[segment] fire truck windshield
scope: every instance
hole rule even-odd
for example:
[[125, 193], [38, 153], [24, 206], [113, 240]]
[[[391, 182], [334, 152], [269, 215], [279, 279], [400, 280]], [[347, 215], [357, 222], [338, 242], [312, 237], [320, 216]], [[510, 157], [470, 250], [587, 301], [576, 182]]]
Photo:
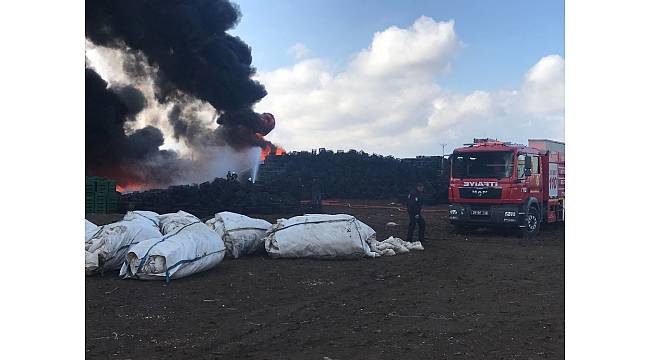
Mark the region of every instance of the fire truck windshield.
[[507, 178], [511, 176], [513, 171], [513, 162], [514, 154], [510, 151], [494, 151], [494, 152], [454, 153], [452, 156], [452, 177], [461, 179], [468, 178]]

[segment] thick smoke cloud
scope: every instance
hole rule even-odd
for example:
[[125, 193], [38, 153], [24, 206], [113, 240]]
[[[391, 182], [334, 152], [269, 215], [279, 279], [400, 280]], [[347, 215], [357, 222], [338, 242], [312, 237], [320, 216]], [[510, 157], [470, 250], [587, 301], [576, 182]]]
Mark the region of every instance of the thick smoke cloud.
[[[137, 89], [133, 87], [129, 86], [116, 86], [111, 88], [111, 91], [116, 94], [126, 108], [130, 116], [136, 114], [146, 107], [146, 100], [143, 94]], [[97, 75], [96, 73], [90, 76]]]
[[179, 91], [210, 103], [215, 109], [225, 112], [248, 109], [267, 94], [261, 83], [250, 79], [256, 73], [252, 65], [251, 49], [240, 39], [224, 32], [237, 24], [241, 15], [237, 7], [228, 1], [207, 0], [187, 1], [171, 0], [163, 1], [141, 0], [93, 0], [86, 3], [86, 37], [98, 45], [116, 48], [126, 47], [141, 51], [150, 63], [161, 70], [160, 98], [164, 100], [174, 99]]
[[177, 154], [171, 151], [159, 150], [164, 141], [162, 133], [159, 129], [149, 126], [137, 130], [130, 134], [126, 134], [125, 127], [145, 105], [145, 98], [139, 90], [131, 87], [118, 87], [109, 89], [107, 84], [93, 69], [85, 68], [85, 127], [86, 173], [114, 178], [121, 184], [150, 182], [150, 178], [155, 177], [159, 183], [169, 182], [179, 164]]
[[[274, 119], [255, 113], [251, 107], [267, 94], [263, 86], [251, 77], [256, 73], [252, 63], [251, 49], [240, 39], [225, 33], [239, 22], [241, 14], [237, 6], [226, 0], [198, 0], [192, 1], [170, 0], [94, 0], [86, 2], [86, 38], [95, 45], [118, 50], [122, 55], [122, 69], [132, 84], [153, 83], [153, 96], [144, 97], [140, 91], [132, 86], [107, 85], [87, 64], [86, 77], [86, 167], [88, 173], [124, 179], [121, 183], [134, 182], [168, 184], [175, 178], [178, 183], [179, 173], [196, 171], [196, 163], [204, 159], [214, 159], [218, 147], [227, 145], [237, 151], [243, 151], [253, 146], [267, 148], [273, 145], [263, 138], [275, 125]], [[133, 131], [131, 119], [147, 106], [147, 99], [172, 109], [163, 116], [173, 130], [173, 137], [191, 150], [193, 160], [185, 160], [173, 151], [159, 150], [164, 141], [158, 118], [148, 120], [146, 127]], [[208, 104], [215, 109], [218, 127], [211, 126], [197, 115]], [[134, 171], [138, 172], [137, 176], [129, 176]]]
[[193, 117], [196, 112], [192, 103], [187, 104], [183, 103], [174, 106], [168, 116], [168, 120], [173, 130], [173, 135], [176, 140], [182, 140], [192, 148], [208, 147], [217, 145], [225, 145], [224, 141], [214, 133], [215, 130], [211, 129], [202, 121]]

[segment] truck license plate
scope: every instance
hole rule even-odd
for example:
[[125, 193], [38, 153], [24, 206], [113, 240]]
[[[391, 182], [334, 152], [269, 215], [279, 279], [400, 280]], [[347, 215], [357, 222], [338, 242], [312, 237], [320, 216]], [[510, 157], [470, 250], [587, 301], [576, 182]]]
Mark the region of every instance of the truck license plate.
[[471, 212], [471, 216], [472, 215], [486, 216], [489, 215], [489, 211], [487, 210], [472, 210]]

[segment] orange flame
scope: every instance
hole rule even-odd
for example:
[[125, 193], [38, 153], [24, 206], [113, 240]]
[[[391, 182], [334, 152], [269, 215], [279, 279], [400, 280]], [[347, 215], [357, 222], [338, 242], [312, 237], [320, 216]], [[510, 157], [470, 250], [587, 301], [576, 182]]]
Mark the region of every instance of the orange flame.
[[145, 184], [139, 183], [129, 183], [123, 186], [121, 185], [116, 185], [116, 191], [122, 193], [128, 192], [139, 191], [143, 190], [145, 188]]
[[276, 156], [281, 156], [286, 154], [286, 152], [283, 148], [278, 146], [273, 149], [271, 145], [267, 143], [266, 147], [262, 148], [261, 151], [261, 159], [262, 161], [266, 160], [267, 157], [272, 154]]

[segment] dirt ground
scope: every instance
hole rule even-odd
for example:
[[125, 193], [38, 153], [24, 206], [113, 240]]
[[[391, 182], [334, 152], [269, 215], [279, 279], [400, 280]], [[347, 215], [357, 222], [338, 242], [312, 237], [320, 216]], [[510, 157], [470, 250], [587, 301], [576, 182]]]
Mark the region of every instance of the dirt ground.
[[[298, 260], [274, 260], [264, 256], [225, 260], [214, 269], [166, 284], [154, 281], [120, 280], [116, 273], [86, 278], [86, 358], [123, 359], [197, 358], [203, 359], [564, 359], [564, 226], [545, 226], [534, 241], [525, 241], [510, 231], [480, 231], [467, 235], [454, 233], [446, 218], [445, 206], [426, 207], [425, 218], [427, 225], [425, 251], [372, 259], [336, 261]], [[375, 229], [380, 241], [391, 235], [406, 238], [407, 215], [383, 202], [364, 202], [369, 208], [348, 207], [344, 204], [325, 206], [323, 213], [351, 213]], [[105, 216], [90, 219], [100, 223], [112, 221], [115, 217]], [[259, 216], [272, 222], [289, 214]], [[388, 221], [399, 223], [396, 227], [385, 226]]]

